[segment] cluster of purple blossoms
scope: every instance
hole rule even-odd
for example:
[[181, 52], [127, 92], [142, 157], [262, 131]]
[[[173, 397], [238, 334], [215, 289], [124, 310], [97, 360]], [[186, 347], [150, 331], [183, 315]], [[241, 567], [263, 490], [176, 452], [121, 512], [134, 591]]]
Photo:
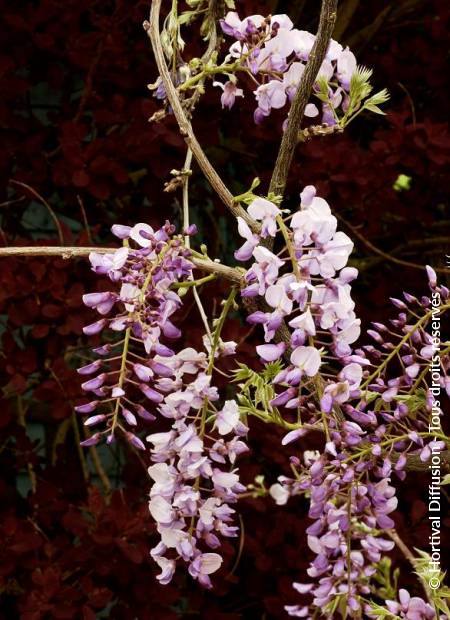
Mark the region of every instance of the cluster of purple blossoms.
[[[264, 362], [272, 362], [289, 353], [290, 364], [275, 377], [274, 383], [283, 385], [284, 389], [272, 402], [273, 406], [284, 406], [290, 409], [304, 408], [305, 404], [299, 390], [300, 383], [312, 385], [322, 366], [328, 364], [331, 359], [337, 359], [344, 365], [336, 382], [330, 382], [323, 391], [322, 406], [330, 408], [335, 401], [344, 402], [357, 392], [363, 375], [363, 366], [368, 362], [361, 356], [353, 355], [351, 345], [360, 335], [360, 320], [355, 315], [350, 283], [357, 275], [357, 270], [346, 265], [354, 244], [346, 234], [337, 230], [337, 222], [325, 200], [317, 196], [314, 186], [308, 186], [302, 191], [300, 209], [291, 217], [289, 230], [281, 219], [283, 212], [271, 201], [257, 197], [248, 207], [248, 214], [262, 225], [260, 235], [252, 232], [243, 219], [238, 218], [239, 231], [246, 241], [234, 254], [237, 259], [243, 261], [253, 258], [254, 262], [245, 274], [246, 287], [242, 291], [243, 297], [263, 297], [268, 310], [257, 310], [246, 318], [251, 324], [262, 324], [266, 343], [257, 347], [258, 354]], [[277, 255], [267, 247], [266, 239], [276, 236], [280, 220], [288, 235], [290, 247]], [[284, 321], [290, 328], [290, 341], [278, 341], [277, 332]]]
[[[310, 516], [315, 521], [307, 531], [309, 546], [316, 555], [308, 571], [313, 583], [294, 585], [296, 591], [313, 596], [312, 604], [285, 607], [291, 616], [313, 618], [319, 609], [332, 608], [344, 596], [350, 617], [361, 617], [361, 599], [370, 593], [370, 580], [383, 553], [392, 549], [394, 543], [379, 534], [395, 526], [390, 514], [398, 506], [394, 488], [390, 483], [393, 475], [403, 480], [408, 456], [413, 455], [426, 462], [434, 449], [444, 449], [444, 442], [429, 435], [428, 426], [431, 407], [437, 407], [426, 384], [430, 361], [435, 353], [432, 339], [426, 328], [433, 318], [433, 300], [438, 299], [438, 305], [450, 302], [447, 287], [437, 287], [436, 275], [431, 268], [426, 268], [432, 295], [419, 300], [405, 292], [404, 301], [393, 298], [393, 304], [401, 311], [389, 328], [377, 322], [368, 333], [378, 346], [366, 345], [353, 351], [351, 346], [360, 335], [360, 322], [355, 315], [350, 286], [358, 271], [346, 265], [353, 244], [345, 234], [336, 231], [336, 221], [325, 201], [317, 196], [314, 188], [310, 186], [302, 191], [300, 209], [288, 220], [274, 203], [262, 198], [255, 199], [247, 208], [251, 217], [261, 223], [261, 234], [253, 234], [244, 221], [239, 220], [239, 232], [246, 242], [234, 255], [240, 260], [254, 260], [246, 275], [243, 296], [261, 298], [266, 307], [249, 315], [249, 322], [263, 325], [266, 343], [256, 348], [264, 363], [285, 359], [289, 362], [272, 381], [284, 389], [270, 403], [274, 407], [297, 411], [300, 421], [283, 439], [284, 445], [305, 436], [313, 427], [327, 436], [324, 451], [315, 455], [303, 468], [296, 456], [291, 458], [291, 465], [301, 468], [296, 479], [281, 477], [269, 490], [278, 505], [284, 505], [291, 495], [306, 494], [310, 497]], [[275, 237], [280, 228], [287, 245], [277, 255], [269, 249], [267, 240]], [[449, 389], [446, 374], [450, 359], [438, 356], [443, 371], [440, 386]], [[418, 414], [417, 389], [427, 395]], [[291, 328], [287, 342], [286, 325]], [[283, 340], [278, 336], [283, 324]]]
[[151, 457], [155, 464], [147, 470], [154, 482], [150, 494], [149, 508], [161, 538], [159, 544], [150, 553], [162, 570], [157, 579], [164, 584], [171, 581], [178, 559], [187, 563], [189, 574], [206, 587], [211, 587], [209, 575], [220, 568], [223, 558], [215, 550], [221, 545], [219, 536], [230, 537], [237, 536], [238, 529], [233, 523], [234, 510], [230, 506], [246, 488], [240, 483], [235, 463], [238, 456], [248, 449], [243, 440], [249, 429], [240, 421], [238, 405], [234, 400], [226, 401], [221, 409], [217, 410], [213, 403], [219, 399], [217, 388], [211, 385], [207, 356], [192, 349], [185, 349], [169, 360], [174, 373], [172, 378], [159, 380], [159, 389], [166, 394], [159, 408], [159, 414], [174, 421], [169, 431], [151, 434], [146, 440], [152, 445]]
[[312, 596], [312, 606], [304, 605], [285, 606], [290, 616], [312, 619], [317, 615], [316, 610], [321, 608], [326, 616], [336, 599], [344, 599], [350, 617], [361, 617], [361, 606], [360, 597], [366, 597], [371, 593], [370, 580], [376, 571], [375, 564], [380, 561], [383, 553], [392, 549], [395, 543], [378, 535], [376, 528], [384, 517], [396, 508], [395, 490], [385, 480], [373, 485], [360, 482], [351, 485], [357, 475], [353, 467], [343, 467], [339, 473], [335, 468], [327, 473], [326, 460], [319, 457], [309, 469], [308, 475], [301, 486], [310, 493], [310, 505], [309, 516], [315, 521], [307, 530], [309, 547], [316, 555], [307, 572], [313, 581], [305, 584], [295, 582], [293, 586], [299, 594]]
[[[81, 444], [87, 446], [97, 444], [104, 435], [109, 443], [113, 442], [118, 429], [137, 449], [145, 449], [143, 442], [130, 430], [136, 427], [138, 417], [148, 421], [156, 418], [148, 409], [162, 402], [164, 397], [155, 387], [157, 380], [172, 377], [173, 371], [168, 361], [175, 353], [162, 340], [172, 340], [180, 337], [180, 331], [171, 321], [171, 316], [181, 307], [181, 300], [176, 291], [177, 284], [191, 278], [193, 265], [189, 260], [190, 252], [184, 247], [182, 236], [176, 235], [174, 227], [167, 222], [161, 229], [154, 231], [148, 224], [140, 223], [133, 227], [114, 225], [111, 232], [124, 241], [124, 246], [111, 253], [91, 253], [90, 260], [94, 272], [107, 277], [116, 284], [116, 290], [90, 293], [83, 296], [84, 303], [102, 315], [100, 319], [84, 328], [84, 333], [92, 337], [108, 328], [110, 334], [120, 333], [123, 337], [94, 348], [98, 359], [78, 369], [79, 374], [87, 378], [82, 384], [83, 391], [93, 395], [95, 399], [76, 407], [76, 411], [83, 414], [93, 414], [84, 421], [86, 426], [93, 427], [103, 424], [106, 428], [95, 433]], [[150, 403], [145, 407], [139, 402], [143, 398]]]
[[[81, 444], [86, 446], [95, 445], [104, 434], [110, 444], [119, 429], [136, 448], [146, 449], [145, 445], [128, 427], [135, 428], [138, 417], [153, 421], [156, 416], [173, 421], [169, 431], [151, 434], [146, 440], [152, 445], [151, 456], [154, 463], [148, 471], [153, 483], [150, 494], [149, 509], [162, 540], [150, 553], [161, 569], [158, 579], [163, 585], [171, 581], [179, 558], [187, 563], [189, 573], [205, 587], [211, 587], [209, 575], [220, 568], [222, 557], [214, 551], [221, 545], [219, 536], [236, 536], [238, 528], [233, 523], [234, 510], [230, 506], [246, 488], [239, 481], [235, 461], [248, 448], [242, 439], [249, 429], [241, 422], [237, 403], [229, 399], [219, 411], [214, 404], [219, 398], [218, 389], [211, 384], [215, 358], [234, 354], [236, 343], [204, 340], [206, 353], [188, 347], [176, 353], [163, 340], [174, 340], [182, 334], [170, 319], [181, 305], [177, 287], [192, 277], [193, 264], [189, 261], [190, 251], [184, 247], [182, 236], [176, 235], [173, 225], [167, 224], [156, 232], [146, 224], [138, 224], [133, 227], [113, 226], [113, 233], [125, 242], [124, 246], [112, 253], [89, 255], [93, 270], [120, 285], [118, 292], [108, 291], [84, 295], [84, 304], [98, 311], [103, 318], [83, 329], [88, 336], [98, 334], [107, 327], [113, 332], [122, 332], [124, 337], [93, 349], [101, 358], [79, 369], [79, 374], [92, 376], [81, 387], [97, 396], [96, 400], [77, 406], [76, 411], [85, 414], [96, 413], [85, 420], [86, 426], [106, 425]], [[139, 402], [143, 396], [149, 403], [145, 407]]]
[[[315, 35], [295, 28], [287, 15], [276, 15], [266, 18], [260, 15], [253, 15], [241, 20], [236, 12], [229, 12], [221, 22], [221, 26], [224, 33], [236, 40], [230, 47], [226, 61], [239, 62], [240, 70], [249, 72], [258, 85], [254, 92], [257, 104], [254, 114], [255, 123], [259, 123], [270, 114], [272, 109], [280, 109], [293, 100], [299, 86], [308, 59], [315, 41]], [[323, 102], [320, 111], [315, 103], [310, 102], [306, 107], [305, 116], [317, 119], [321, 114], [321, 122], [331, 126], [337, 123], [337, 109], [345, 112], [348, 107], [351, 78], [357, 68], [355, 55], [332, 39], [317, 78], [324, 78], [328, 84], [328, 102]], [[243, 90], [238, 88], [235, 74], [224, 84], [216, 82], [223, 90], [221, 101], [223, 107], [232, 108], [236, 98], [243, 95]]]
[[[304, 467], [296, 456], [290, 459], [298, 474], [294, 480], [282, 476], [269, 490], [276, 503], [283, 506], [292, 495], [305, 494], [310, 498], [308, 545], [316, 555], [307, 571], [313, 582], [293, 585], [300, 594], [313, 598], [308, 605], [287, 605], [289, 615], [313, 619], [319, 610], [335, 610], [343, 599], [350, 617], [361, 617], [362, 601], [372, 592], [370, 581], [383, 554], [394, 545], [381, 534], [395, 526], [390, 515], [398, 506], [391, 478], [404, 478], [407, 459], [412, 455], [426, 462], [434, 451], [444, 449], [443, 436], [428, 433], [429, 416], [443, 414], [426, 381], [430, 363], [439, 364], [439, 388], [450, 390], [448, 353], [441, 356], [427, 328], [442, 308], [450, 307], [450, 291], [437, 284], [435, 271], [427, 267], [431, 296], [419, 299], [407, 293], [392, 301], [399, 312], [389, 327], [375, 322], [367, 333], [376, 344], [352, 348], [360, 333], [360, 321], [355, 314], [350, 285], [358, 271], [346, 265], [354, 244], [338, 227], [327, 201], [317, 196], [313, 185], [303, 189], [299, 211], [288, 216], [273, 201], [256, 197], [248, 206], [249, 216], [260, 225], [260, 233], [253, 233], [242, 217], [237, 222], [244, 243], [234, 254], [239, 261], [253, 260], [244, 277], [243, 297], [256, 299], [259, 309], [248, 315], [248, 322], [263, 326], [265, 343], [256, 347], [263, 364], [279, 361], [280, 369], [272, 381], [277, 391], [270, 407], [295, 412], [298, 418], [282, 441], [284, 446], [317, 429], [326, 439], [322, 453], [304, 454]], [[81, 386], [97, 398], [75, 408], [88, 416], [86, 426], [105, 425], [82, 444], [94, 445], [104, 436], [111, 443], [119, 429], [133, 446], [145, 450], [145, 444], [130, 430], [137, 426], [137, 418], [171, 420], [169, 430], [148, 435], [153, 465], [148, 469], [152, 482], [149, 507], [161, 540], [150, 553], [162, 571], [157, 578], [163, 585], [171, 581], [179, 560], [185, 563], [191, 576], [207, 588], [211, 586], [210, 575], [221, 567], [220, 537], [237, 536], [233, 505], [244, 491], [235, 466], [237, 457], [248, 449], [244, 439], [248, 430], [241, 420], [238, 403], [232, 399], [217, 407], [220, 396], [212, 381], [216, 357], [235, 354], [235, 343], [204, 337], [205, 353], [188, 347], [176, 353], [165, 342], [181, 336], [171, 319], [182, 304], [177, 289], [193, 277], [189, 251], [169, 223], [156, 231], [146, 224], [113, 227], [113, 233], [125, 242], [123, 247], [111, 253], [90, 255], [92, 270], [116, 283], [117, 289], [84, 295], [84, 304], [97, 310], [102, 318], [85, 328], [86, 335], [97, 335], [106, 328], [122, 336], [93, 349], [99, 358], [78, 370], [87, 379]], [[430, 618], [427, 604], [402, 592], [400, 602], [386, 601], [389, 611], [412, 620]], [[276, 254], [272, 248], [279, 231], [286, 242]], [[417, 394], [425, 395], [419, 405]]]

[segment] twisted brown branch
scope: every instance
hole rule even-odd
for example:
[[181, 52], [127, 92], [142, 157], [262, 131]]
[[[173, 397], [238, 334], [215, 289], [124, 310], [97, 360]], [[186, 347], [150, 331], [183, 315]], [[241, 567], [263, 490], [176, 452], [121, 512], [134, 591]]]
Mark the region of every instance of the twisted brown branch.
[[298, 140], [298, 136], [305, 109], [308, 102], [319, 71], [325, 57], [333, 31], [336, 18], [337, 0], [322, 0], [319, 25], [315, 41], [298, 89], [290, 109], [287, 126], [283, 136], [269, 187], [269, 192], [283, 196], [294, 153]]
[[152, 0], [149, 21], [145, 21], [143, 25], [150, 39], [157, 66], [167, 97], [179, 126], [180, 132], [188, 146], [191, 150], [199, 166], [215, 191], [225, 205], [235, 217], [241, 216], [255, 232], [259, 227], [241, 206], [235, 202], [234, 197], [226, 186], [209, 160], [206, 156], [195, 135], [181, 103], [179, 96], [171, 78], [164, 55], [159, 28], [159, 20], [161, 0]]

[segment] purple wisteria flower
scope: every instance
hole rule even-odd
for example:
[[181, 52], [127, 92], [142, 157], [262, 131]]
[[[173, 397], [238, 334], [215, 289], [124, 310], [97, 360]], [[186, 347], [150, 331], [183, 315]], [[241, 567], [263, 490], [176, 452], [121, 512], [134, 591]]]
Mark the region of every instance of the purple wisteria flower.
[[237, 87], [237, 85], [232, 81], [230, 80], [224, 84], [217, 81], [213, 82], [213, 86], [216, 86], [222, 89], [221, 102], [222, 108], [226, 108], [231, 109], [235, 102], [236, 97], [243, 97], [244, 93], [242, 89]]
[[[308, 186], [302, 191], [300, 209], [292, 215], [289, 226], [291, 249], [289, 257], [281, 258], [266, 247], [262, 239], [275, 236], [278, 226], [277, 219], [281, 212], [275, 204], [263, 198], [255, 198], [248, 207], [249, 215], [263, 223], [261, 234], [257, 235], [239, 221], [239, 232], [246, 240], [243, 247], [234, 255], [239, 259], [246, 260], [253, 256], [254, 262], [245, 275], [247, 285], [242, 292], [242, 296], [263, 296], [268, 311], [257, 310], [248, 316], [249, 323], [263, 325], [266, 344], [257, 346], [257, 351], [263, 361], [272, 362], [284, 356], [288, 347], [287, 342], [273, 342], [284, 320], [292, 329], [289, 345], [292, 350], [290, 356], [291, 365], [276, 376], [275, 383], [285, 385], [289, 390], [300, 383], [302, 377], [312, 378], [318, 373], [322, 363], [322, 355], [334, 356], [339, 359], [348, 358], [352, 351], [350, 345], [358, 338], [360, 331], [360, 321], [355, 316], [350, 284], [357, 274], [357, 270], [346, 266], [353, 245], [348, 236], [337, 230], [337, 219], [332, 215], [329, 205], [323, 198], [316, 196], [316, 188]], [[338, 387], [328, 386], [323, 403], [344, 402], [357, 389], [356, 381], [352, 382], [351, 386], [345, 375]], [[325, 330], [331, 338], [326, 352], [323, 347], [317, 348], [309, 341]], [[288, 391], [289, 398], [284, 404], [289, 408], [297, 407], [300, 403], [293, 392]], [[292, 253], [296, 264], [292, 265]], [[345, 371], [350, 374], [353, 367]]]

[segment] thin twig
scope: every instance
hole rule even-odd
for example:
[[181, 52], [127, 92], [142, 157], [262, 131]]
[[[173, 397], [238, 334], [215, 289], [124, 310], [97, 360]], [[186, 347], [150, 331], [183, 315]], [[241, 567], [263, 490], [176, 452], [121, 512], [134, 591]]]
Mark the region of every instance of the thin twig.
[[[183, 178], [182, 198], [183, 204], [183, 227], [186, 232], [190, 224], [189, 205], [189, 175], [184, 173]], [[210, 342], [212, 345], [212, 336], [209, 325], [207, 316], [195, 285], [192, 288], [193, 296]], [[192, 162], [192, 152], [190, 148], [188, 148], [184, 165], [184, 172], [188, 171]], [[190, 235], [185, 235], [185, 243], [186, 247], [190, 248]]]
[[[76, 247], [54, 246], [21, 246], [17, 247], [0, 247], [0, 257], [6, 257], [57, 256], [67, 259], [71, 259], [79, 257], [87, 257], [91, 252], [104, 253], [113, 252], [118, 248], [104, 247]], [[238, 269], [230, 267], [206, 258], [191, 257], [190, 259], [196, 268], [207, 273], [214, 273], [234, 283], [238, 284], [242, 282], [243, 276], [243, 272]]]
[[414, 101], [410, 93], [406, 87], [400, 82], [398, 82], [398, 85], [401, 89], [405, 93], [409, 103], [410, 104], [412, 121], [413, 128], [415, 131], [416, 127], [416, 113], [415, 108]]
[[283, 136], [268, 191], [277, 195], [283, 195], [298, 138], [300, 127], [306, 106], [308, 102], [319, 71], [327, 51], [336, 19], [337, 0], [322, 0], [319, 25], [316, 38], [289, 113], [287, 126]]
[[11, 179], [9, 183], [16, 186], [19, 186], [25, 189], [29, 192], [46, 207], [56, 227], [60, 244], [63, 245], [65, 241], [61, 225], [55, 213], [52, 208], [46, 200], [34, 189], [25, 183], [17, 180]]
[[88, 239], [89, 243], [92, 243], [93, 241], [86, 213], [83, 202], [80, 196], [81, 195], [77, 195], [77, 201], [80, 207], [81, 212], [83, 221]]
[[[417, 269], [424, 271], [425, 267], [423, 265], [409, 261], [403, 260], [395, 257], [385, 252], [371, 243], [363, 234], [359, 232], [357, 228], [351, 224], [338, 213], [337, 217], [352, 233], [356, 237], [370, 250], [387, 261], [406, 267]], [[435, 272], [448, 274], [450, 269], [436, 267]]]
[[235, 217], [241, 216], [254, 231], [260, 230], [258, 226], [242, 207], [234, 201], [234, 198], [210, 162], [196, 138], [191, 125], [184, 110], [170, 75], [164, 55], [159, 28], [159, 20], [161, 0], [152, 0], [149, 21], [145, 21], [143, 26], [150, 39], [158, 70], [162, 80], [167, 97], [179, 126], [180, 132], [194, 156], [199, 166], [211, 185], [222, 201]]

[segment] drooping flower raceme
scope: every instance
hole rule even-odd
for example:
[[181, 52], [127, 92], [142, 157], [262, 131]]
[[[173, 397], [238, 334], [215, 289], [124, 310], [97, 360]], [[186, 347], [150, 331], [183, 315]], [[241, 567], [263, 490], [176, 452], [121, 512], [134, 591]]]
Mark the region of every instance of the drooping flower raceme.
[[[278, 207], [266, 200], [262, 209], [259, 197], [248, 206], [248, 213], [256, 213], [264, 224], [259, 238], [240, 222], [239, 232], [245, 239], [244, 245], [234, 255], [240, 260], [252, 257], [254, 261], [245, 276], [247, 285], [241, 293], [246, 297], [264, 297], [267, 311], [257, 310], [247, 318], [250, 323], [263, 325], [266, 343], [257, 347], [257, 351], [263, 361], [270, 362], [280, 358], [290, 349], [290, 364], [275, 379], [275, 383], [286, 385], [286, 390], [276, 397], [274, 404], [282, 404], [290, 408], [302, 407], [296, 388], [303, 378], [314, 379], [327, 356], [334, 356], [343, 362], [342, 381], [346, 389], [328, 387], [328, 399], [333, 399], [332, 390], [338, 390], [341, 402], [346, 402], [342, 394], [357, 390], [362, 377], [361, 365], [367, 360], [352, 356], [351, 344], [359, 337], [360, 321], [355, 315], [350, 283], [357, 276], [357, 270], [345, 266], [354, 245], [345, 233], [337, 230], [337, 222], [325, 200], [317, 196], [314, 187], [308, 186], [302, 191], [300, 209], [291, 218], [289, 230], [291, 249], [280, 256], [273, 253], [262, 241], [268, 237], [274, 237], [277, 231], [277, 220], [281, 213]], [[276, 342], [276, 334], [284, 320], [291, 329], [289, 342]], [[315, 347], [312, 340], [321, 331], [328, 340], [327, 344]]]
[[110, 443], [120, 430], [135, 448], [145, 449], [146, 445], [130, 428], [136, 428], [137, 418], [170, 420], [169, 430], [150, 434], [147, 439], [154, 464], [147, 470], [153, 483], [150, 493], [149, 511], [157, 525], [161, 541], [150, 553], [162, 571], [157, 578], [163, 585], [171, 581], [178, 560], [186, 562], [189, 573], [205, 587], [211, 587], [210, 575], [220, 568], [223, 559], [217, 551], [221, 544], [220, 537], [236, 537], [238, 529], [233, 520], [234, 510], [231, 505], [245, 488], [239, 481], [236, 465], [237, 457], [248, 450], [244, 440], [248, 428], [241, 422], [237, 403], [230, 399], [218, 408], [219, 392], [212, 382], [214, 366], [222, 356], [234, 354], [236, 343], [222, 341], [217, 327], [213, 333], [213, 339], [204, 338], [205, 352], [188, 347], [176, 352], [166, 344], [180, 336], [180, 331], [170, 319], [182, 304], [177, 292], [178, 286], [191, 277], [193, 266], [181, 238], [168, 223], [156, 232], [144, 223], [133, 227], [115, 226], [112, 231], [127, 244], [113, 253], [90, 255], [93, 271], [117, 283], [117, 290], [84, 295], [85, 304], [97, 310], [103, 318], [83, 330], [90, 336], [107, 329], [123, 334], [123, 338], [93, 349], [101, 358], [79, 369], [80, 374], [90, 376], [82, 385], [84, 391], [94, 393], [97, 399], [77, 407], [78, 413], [91, 414], [84, 423], [89, 426], [104, 424], [105, 428], [84, 441], [82, 445], [95, 445], [104, 434]]
[[[294, 28], [291, 20], [285, 13], [271, 16], [251, 15], [241, 20], [236, 12], [230, 10], [220, 23], [224, 35], [234, 39], [223, 61], [216, 64], [216, 59], [210, 59], [206, 67], [200, 58], [183, 61], [182, 54], [178, 49], [177, 67], [173, 75], [174, 84], [184, 97], [187, 93], [196, 93], [207, 78], [212, 78], [212, 85], [221, 90], [220, 100], [223, 108], [231, 109], [250, 90], [255, 99], [254, 121], [259, 124], [275, 110], [286, 111], [285, 126], [290, 105], [298, 90], [316, 39], [310, 32]], [[313, 121], [318, 132], [327, 128], [340, 131], [363, 110], [384, 114], [378, 106], [390, 97], [385, 89], [373, 95], [369, 81], [373, 71], [357, 65], [355, 56], [350, 49], [331, 39], [324, 59], [318, 73], [311, 97], [304, 110], [304, 116]], [[154, 91], [154, 96], [165, 101], [166, 105], [170, 111], [161, 77], [148, 87]]]
[[[257, 105], [254, 114], [255, 122], [259, 123], [275, 109], [281, 109], [291, 102], [297, 91], [316, 37], [307, 31], [295, 29], [288, 15], [276, 15], [266, 18], [260, 15], [253, 15], [241, 20], [236, 12], [230, 11], [221, 22], [222, 32], [236, 40], [229, 48], [226, 62], [236, 64], [240, 69], [224, 84], [214, 82], [223, 89], [222, 106], [230, 108], [234, 104], [236, 95], [243, 96], [243, 89], [239, 89], [236, 84], [238, 74], [248, 72], [258, 84], [254, 92]], [[331, 39], [324, 62], [319, 70], [318, 79], [323, 78], [329, 85], [326, 99], [320, 104], [318, 100], [308, 103], [305, 110], [305, 115], [328, 125], [335, 125], [338, 118], [338, 110], [345, 111], [348, 107], [351, 78], [358, 68], [353, 52]], [[225, 92], [236, 94], [226, 98]]]
[[[226, 401], [219, 411], [212, 409], [219, 398], [218, 389], [211, 385], [207, 356], [192, 349], [186, 349], [169, 359], [174, 372], [173, 378], [159, 380], [159, 389], [166, 394], [159, 408], [160, 414], [173, 422], [170, 430], [149, 435], [147, 440], [151, 446], [151, 457], [155, 464], [149, 468], [149, 473], [154, 482], [151, 490], [149, 508], [161, 538], [159, 544], [151, 551], [151, 555], [161, 568], [161, 573], [157, 578], [162, 584], [170, 582], [176, 568], [177, 558], [187, 563], [189, 573], [205, 587], [212, 586], [209, 575], [221, 567], [222, 559], [217, 550], [220, 546], [220, 538], [237, 536], [238, 529], [233, 522], [234, 509], [230, 506], [246, 488], [240, 482], [236, 467], [236, 458], [247, 449], [244, 439], [248, 429], [240, 420], [237, 403], [233, 400]], [[206, 423], [210, 416], [215, 417], [214, 428]]]
[[[83, 303], [99, 312], [101, 318], [83, 329], [84, 333], [91, 336], [109, 330], [111, 341], [93, 349], [98, 359], [78, 369], [85, 380], [82, 384], [83, 391], [94, 396], [93, 400], [75, 407], [80, 414], [91, 414], [84, 423], [92, 428], [102, 424], [105, 428], [94, 433], [83, 445], [95, 445], [104, 435], [111, 443], [119, 430], [137, 448], [144, 449], [144, 444], [131, 429], [136, 427], [138, 418], [153, 420], [155, 406], [162, 402], [164, 397], [155, 387], [158, 379], [172, 377], [173, 369], [165, 362], [175, 354], [167, 344], [180, 336], [180, 332], [170, 319], [182, 304], [176, 286], [191, 277], [193, 265], [189, 260], [189, 252], [183, 245], [182, 238], [169, 223], [155, 232], [149, 225], [141, 223], [131, 227], [115, 225], [112, 230], [115, 235], [127, 241], [125, 246], [111, 253], [91, 253], [90, 260], [93, 271], [102, 276], [107, 276], [115, 285], [115, 290], [84, 294]], [[120, 334], [120, 340], [113, 340], [114, 333]], [[140, 402], [145, 399], [145, 406]]]
[[[266, 343], [256, 348], [264, 364], [285, 360], [273, 381], [275, 387], [281, 385], [283, 390], [271, 400], [272, 408], [296, 411], [298, 421], [282, 440], [285, 446], [315, 429], [325, 436], [324, 451], [303, 466], [295, 456], [296, 479], [281, 477], [269, 492], [280, 506], [291, 496], [306, 493], [310, 496], [310, 516], [314, 523], [307, 530], [309, 547], [316, 555], [308, 570], [311, 583], [293, 585], [300, 594], [311, 597], [309, 604], [286, 606], [289, 615], [313, 619], [322, 613], [326, 617], [345, 603], [349, 617], [362, 617], [362, 602], [371, 592], [371, 581], [381, 557], [395, 545], [383, 532], [395, 526], [391, 516], [397, 505], [392, 478], [404, 479], [407, 457], [413, 455], [426, 462], [433, 450], [442, 449], [445, 444], [430, 435], [427, 428], [428, 410], [421, 417], [408, 415], [415, 402], [417, 388], [426, 383], [426, 373], [432, 353], [432, 340], [425, 328], [433, 316], [430, 298], [419, 300], [405, 293], [404, 300], [392, 300], [400, 312], [390, 329], [377, 322], [369, 333], [379, 347], [368, 345], [353, 351], [352, 346], [360, 334], [360, 322], [355, 315], [350, 284], [358, 272], [346, 265], [352, 246], [350, 239], [340, 231], [327, 203], [309, 186], [302, 191], [300, 209], [292, 215], [287, 226], [275, 204], [271, 210], [272, 223], [260, 237], [239, 226], [247, 251], [238, 250], [235, 257], [255, 260], [245, 275], [246, 285], [241, 294], [255, 299], [260, 308], [249, 315], [248, 322], [263, 325]], [[427, 268], [432, 295], [448, 304], [449, 292], [445, 287], [437, 287], [435, 273]], [[275, 255], [267, 246], [266, 239], [276, 235], [278, 226], [286, 241], [286, 248]], [[395, 354], [401, 361], [402, 375], [392, 375], [391, 362]], [[424, 398], [424, 409], [431, 407]], [[442, 377], [442, 388], [448, 384]]]

